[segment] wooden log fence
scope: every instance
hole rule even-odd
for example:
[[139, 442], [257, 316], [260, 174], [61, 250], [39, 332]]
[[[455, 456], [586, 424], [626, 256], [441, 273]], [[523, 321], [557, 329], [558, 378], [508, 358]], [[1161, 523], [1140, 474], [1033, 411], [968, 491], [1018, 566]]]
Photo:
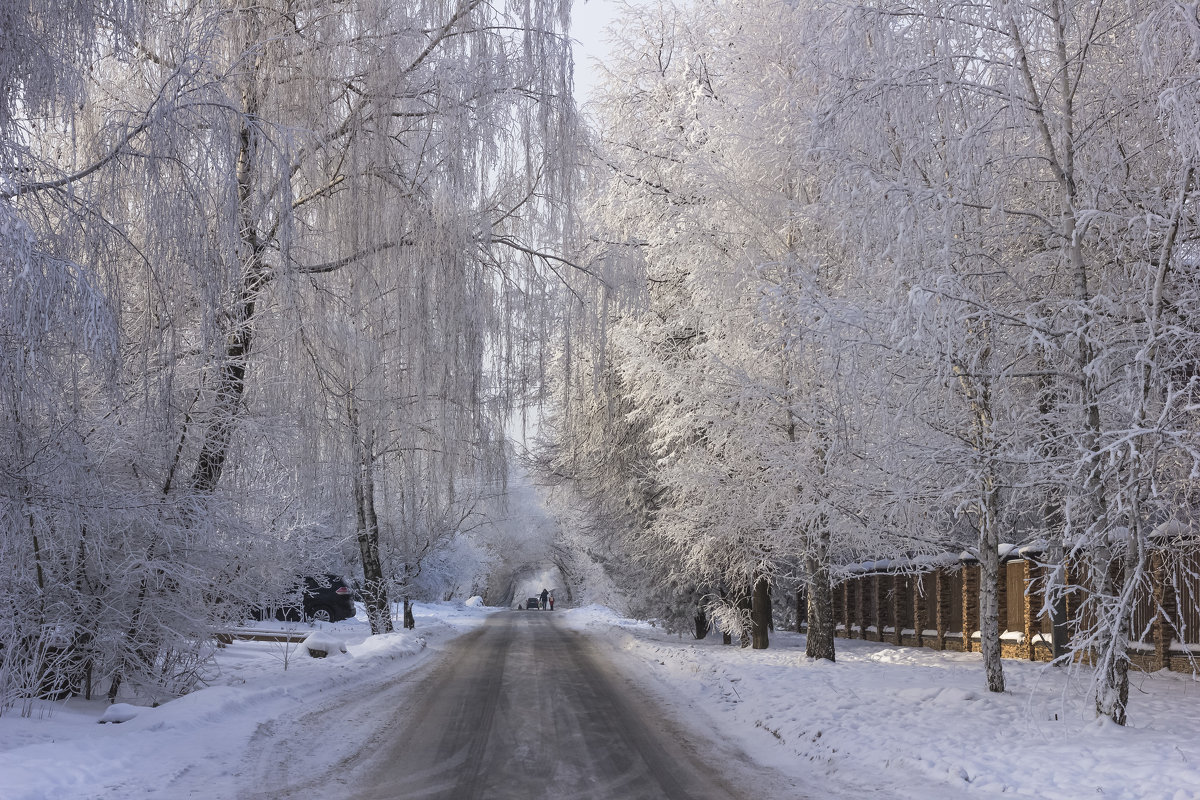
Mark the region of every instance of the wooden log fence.
[[[867, 564], [845, 575], [834, 591], [837, 635], [899, 645], [968, 652], [978, 651], [979, 564], [966, 556], [922, 564], [892, 561]], [[1152, 560], [1150, 586], [1134, 611], [1130, 657], [1136, 667], [1149, 671], [1164, 669], [1195, 673], [1200, 656], [1200, 551], [1171, 559], [1156, 551]], [[1002, 562], [997, 584], [1003, 657], [1046, 662], [1054, 659], [1054, 621], [1044, 602], [1048, 569], [1040, 560], [1041, 554], [1027, 549], [1010, 551]], [[1069, 626], [1080, 624], [1079, 597], [1070, 593], [1056, 614], [1065, 614]], [[1067, 567], [1068, 583], [1077, 580], [1078, 570]]]

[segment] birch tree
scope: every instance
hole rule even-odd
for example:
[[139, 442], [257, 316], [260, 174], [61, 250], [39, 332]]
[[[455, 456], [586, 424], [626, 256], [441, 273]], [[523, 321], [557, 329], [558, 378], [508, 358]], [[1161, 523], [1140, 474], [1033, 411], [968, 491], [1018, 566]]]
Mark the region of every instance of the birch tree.
[[1028, 231], [1044, 244], [1042, 253], [1032, 256], [1050, 268], [1044, 291], [1054, 323], [1044, 358], [1068, 378], [1060, 390], [1061, 420], [1069, 421], [1058, 472], [1063, 495], [1063, 533], [1068, 553], [1085, 573], [1080, 644], [1096, 659], [1096, 712], [1124, 724], [1128, 699], [1128, 651], [1135, 598], [1146, 586], [1150, 530], [1175, 513], [1159, 467], [1195, 463], [1179, 384], [1161, 347], [1167, 287], [1187, 289], [1170, 280], [1178, 235], [1188, 225], [1193, 169], [1164, 134], [1159, 118], [1159, 93], [1178, 79], [1179, 62], [1147, 59], [1139, 72], [1127, 67], [1138, 62], [1140, 26], [1156, 16], [1150, 6], [1057, 2], [1045, 11], [1010, 5], [998, 10], [997, 28], [1005, 32], [1011, 119], [1029, 132], [1022, 142], [1036, 158], [1021, 163], [1042, 168], [1019, 176], [1042, 190], [1025, 199], [1032, 218], [1043, 224]]
[[806, 153], [815, 84], [799, 58], [801, 17], [796, 10], [776, 4], [668, 6], [629, 15], [624, 30], [630, 58], [614, 63], [612, 87], [600, 106], [604, 126], [602, 153], [607, 180], [597, 208], [600, 241], [624, 243], [625, 260], [639, 271], [644, 307], [633, 306], [606, 328], [606, 358], [629, 414], [645, 429], [655, 501], [640, 540], [679, 586], [701, 587], [720, 626], [766, 646], [767, 586], [798, 553], [806, 554], [812, 599], [820, 608], [808, 640], [815, 657], [833, 658], [832, 572], [835, 549], [861, 540], [866, 529], [857, 496], [864, 482], [850, 479], [854, 457], [849, 441], [868, 414], [860, 397], [867, 376], [853, 367], [844, 324], [863, 325], [863, 314], [846, 299], [861, 290], [834, 241], [823, 234], [814, 214], [823, 201]]
[[[896, 204], [894, 243], [880, 242], [876, 250], [911, 275], [901, 287], [926, 320], [943, 315], [962, 327], [931, 352], [939, 353], [974, 418], [971, 448], [980, 456], [978, 520], [1009, 519], [1009, 525], [1030, 525], [1030, 519], [995, 513], [993, 486], [1007, 484], [1004, 497], [1039, 497], [1045, 511], [1037, 527], [1049, 543], [1051, 601], [1069, 594], [1079, 610], [1076, 649], [1097, 660], [1096, 711], [1121, 723], [1126, 715], [1129, 628], [1135, 597], [1144, 590], [1149, 527], [1172, 515], [1169, 504], [1155, 505], [1165, 476], [1149, 479], [1148, 463], [1191, 464], [1192, 445], [1170, 429], [1182, 421], [1179, 388], [1146, 389], [1158, 373], [1160, 302], [1179, 233], [1187, 226], [1192, 170], [1163, 133], [1157, 105], [1181, 79], [1179, 62], [1147, 58], [1140, 74], [1129, 69], [1139, 58], [1138, 31], [1171, 37], [1181, 34], [1179, 18], [1141, 6], [1059, 2], [1047, 7], [1008, 3], [992, 6], [882, 7], [863, 11], [867, 27], [853, 29], [858, 42], [881, 57], [873, 69], [846, 75], [861, 90], [847, 112], [875, 106], [881, 113], [847, 160]], [[1067, 567], [1085, 573], [1080, 584], [1067, 584]], [[981, 559], [992, 550], [981, 524]], [[856, 203], [855, 217], [867, 220], [868, 204]], [[1010, 433], [996, 439], [1002, 419]]]
[[[836, 54], [827, 61], [833, 73], [822, 137], [836, 178], [829, 197], [846, 204], [845, 215], [859, 244], [859, 257], [874, 260], [893, 294], [890, 303], [897, 311], [889, 336], [893, 362], [927, 377], [918, 405], [905, 404], [919, 415], [919, 424], [891, 441], [893, 447], [922, 463], [957, 464], [955, 478], [944, 469], [934, 471], [934, 482], [945, 480], [944, 489], [919, 488], [927, 503], [945, 504], [974, 527], [978, 536], [970, 548], [980, 562], [980, 640], [989, 690], [1004, 691], [997, 600], [1002, 529], [1015, 502], [1012, 459], [1021, 450], [1022, 402], [1017, 344], [1024, 333], [1018, 305], [1028, 296], [1027, 277], [1012, 268], [1005, 213], [996, 192], [1005, 182], [993, 172], [991, 124], [998, 107], [987, 91], [988, 70], [963, 54], [983, 45], [980, 30], [946, 20], [937, 8], [913, 7], [908, 14], [887, 6], [853, 12], [825, 30], [814, 46]], [[861, 49], [842, 49], [835, 42], [848, 35]], [[951, 391], [939, 396], [939, 385]]]
[[[289, 392], [311, 395], [300, 381], [299, 311], [324, 276], [355, 273], [389, 256], [419, 321], [447, 319], [442, 336], [408, 341], [432, 373], [442, 357], [454, 364], [442, 403], [474, 421], [476, 446], [498, 449], [491, 424], [524, 388], [517, 362], [531, 352], [502, 348], [510, 329], [503, 302], [525, 312], [524, 329], [538, 330], [547, 265], [570, 218], [559, 201], [570, 195], [573, 124], [564, 3], [343, 4], [204, 2], [181, 6], [58, 4], [42, 29], [14, 16], [18, 35], [48, 37], [18, 49], [30, 62], [5, 61], [4, 222], [17, 260], [6, 262], [5, 361], [15, 375], [10, 431], [37, 455], [50, 453], [34, 439], [71, 443], [70, 452], [14, 472], [6, 515], [29, 520], [21, 539], [5, 539], [15, 573], [73, 595], [38, 620], [58, 648], [61, 640], [110, 681], [110, 697], [129, 679], [147, 690], [185, 691], [210, 630], [238, 615], [252, 599], [242, 578], [285, 554], [284, 538], [317, 532], [322, 513], [295, 505], [308, 469], [286, 461], [312, 428], [262, 416]], [[28, 478], [52, 479], [86, 508], [106, 508], [107, 517], [26, 514], [30, 498], [45, 496]], [[44, 323], [65, 331], [53, 348], [64, 369], [33, 392], [28, 360]], [[74, 57], [62, 64], [33, 63], [46, 51]], [[66, 616], [97, 621], [78, 636]], [[453, 337], [469, 323], [475, 337], [463, 347]], [[67, 566], [67, 574], [48, 574], [46, 558]], [[48, 550], [49, 531], [72, 534]], [[250, 523], [267, 519], [271, 530], [251, 533]], [[110, 643], [103, 654], [85, 649], [98, 640]], [[39, 641], [18, 630], [9, 641]]]

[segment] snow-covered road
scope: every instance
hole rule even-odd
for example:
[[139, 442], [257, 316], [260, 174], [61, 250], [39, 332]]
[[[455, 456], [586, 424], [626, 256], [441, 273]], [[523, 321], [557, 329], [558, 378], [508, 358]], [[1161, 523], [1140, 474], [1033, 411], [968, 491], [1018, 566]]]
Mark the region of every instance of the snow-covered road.
[[962, 800], [1013, 797], [1062, 800], [1085, 798], [1200, 800], [1200, 763], [1193, 744], [1200, 739], [1200, 681], [1175, 673], [1139, 674], [1128, 728], [1096, 721], [1087, 698], [1088, 667], [1064, 670], [1028, 662], [1005, 661], [1010, 690], [998, 696], [983, 691], [979, 655], [839, 639], [837, 664], [804, 658], [804, 636], [777, 630], [766, 651], [721, 646], [719, 636], [696, 642], [597, 606], [551, 612], [509, 612], [449, 602], [417, 605], [417, 629], [370, 637], [365, 619], [293, 629], [346, 642], [347, 654], [312, 660], [298, 646], [239, 640], [217, 652], [204, 688], [160, 706], [125, 705], [122, 724], [96, 724], [113, 710], [101, 700], [36, 701], [23, 718], [19, 704], [0, 714], [0, 799], [5, 800], [235, 800], [292, 797], [403, 798], [424, 796], [510, 798], [726, 797], [795, 800], [806, 797]]
[[[441, 657], [398, 679], [373, 681], [335, 692], [302, 715], [262, 726], [251, 742], [248, 762], [258, 771], [248, 785], [260, 789], [254, 799], [350, 795], [363, 800], [390, 798], [493, 798], [607, 800], [693, 800], [767, 796], [748, 791], [746, 780], [761, 783], [761, 779], [728, 772], [730, 760], [689, 739], [619, 673], [590, 637], [560, 627], [551, 613], [513, 612], [494, 615], [481, 628], [451, 643]], [[339, 745], [322, 750], [322, 742], [344, 722], [368, 736], [346, 756]], [[711, 764], [726, 764], [719, 773]], [[798, 796], [790, 786], [787, 797]]]

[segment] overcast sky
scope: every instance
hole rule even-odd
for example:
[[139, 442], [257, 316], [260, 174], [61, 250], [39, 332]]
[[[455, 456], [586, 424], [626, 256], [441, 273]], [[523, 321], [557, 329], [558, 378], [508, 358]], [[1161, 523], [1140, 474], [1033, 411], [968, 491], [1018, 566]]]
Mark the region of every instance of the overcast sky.
[[582, 103], [588, 100], [592, 89], [598, 80], [594, 65], [594, 59], [604, 59], [608, 51], [604, 30], [623, 4], [620, 0], [575, 0], [572, 12], [572, 36], [574, 41], [576, 97]]

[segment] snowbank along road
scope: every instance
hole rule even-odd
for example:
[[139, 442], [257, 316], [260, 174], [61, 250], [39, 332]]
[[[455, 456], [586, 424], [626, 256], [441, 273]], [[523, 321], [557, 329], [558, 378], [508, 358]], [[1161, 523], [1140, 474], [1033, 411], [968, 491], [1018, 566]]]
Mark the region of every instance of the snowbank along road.
[[[742, 797], [709, 766], [695, 745], [611, 667], [595, 640], [557, 627], [550, 612], [515, 612], [493, 615], [483, 627], [457, 640], [430, 666], [388, 683], [353, 690], [328, 707], [313, 709], [297, 719], [265, 726], [251, 743], [250, 763], [257, 763], [259, 798], [349, 797], [364, 800], [442, 798], [455, 800], [519, 798], [523, 800], [715, 800]], [[370, 739], [347, 755], [322, 759], [322, 740], [360, 726], [362, 719], [380, 719]]]

